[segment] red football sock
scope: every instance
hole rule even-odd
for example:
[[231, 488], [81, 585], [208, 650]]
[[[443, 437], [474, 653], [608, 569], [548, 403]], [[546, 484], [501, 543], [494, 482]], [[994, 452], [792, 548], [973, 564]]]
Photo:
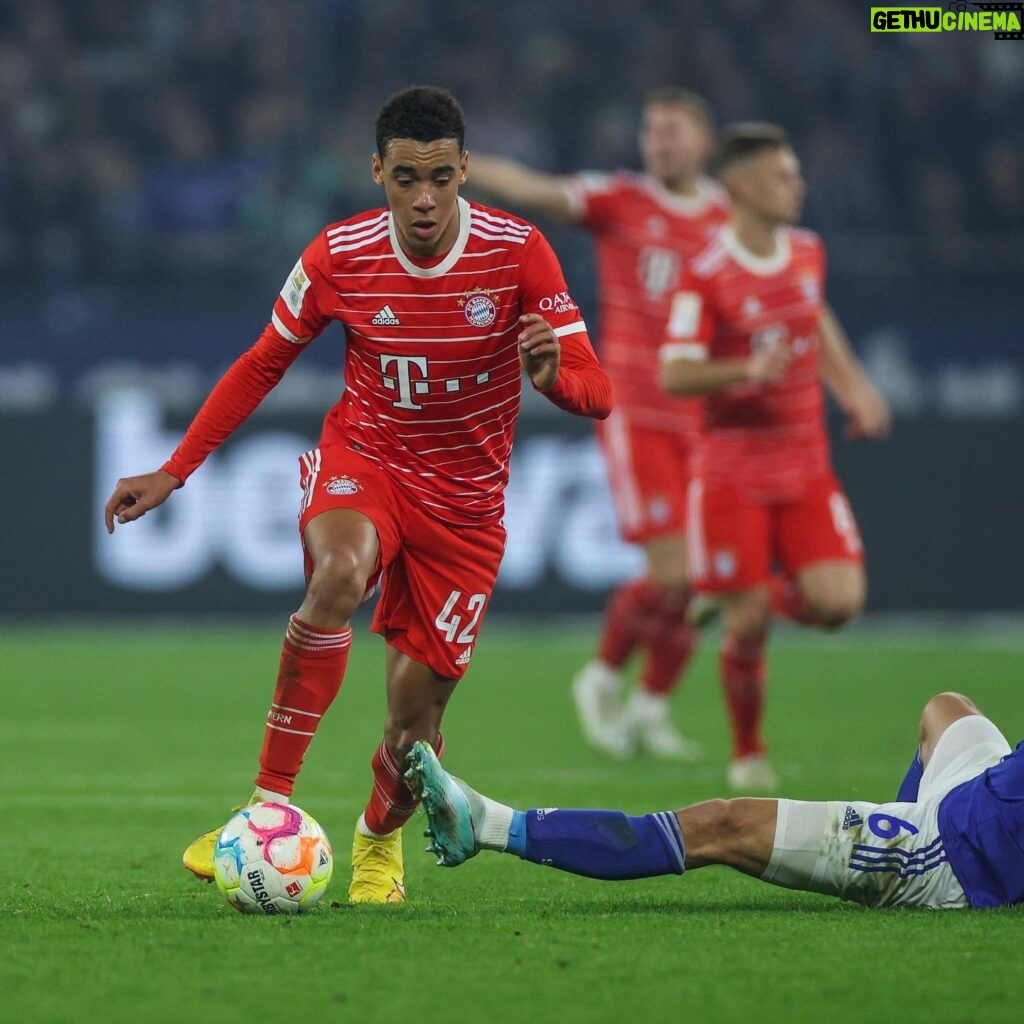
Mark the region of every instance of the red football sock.
[[778, 616], [800, 624], [809, 625], [812, 621], [797, 584], [792, 578], [774, 574], [769, 578], [769, 587], [773, 611]]
[[619, 585], [607, 604], [604, 622], [597, 653], [600, 659], [613, 668], [621, 668], [638, 644], [646, 639], [651, 628], [651, 620], [663, 614], [666, 595], [674, 597], [671, 592], [644, 577]]
[[339, 631], [325, 630], [309, 626], [293, 615], [290, 619], [283, 646], [274, 697], [268, 715], [256, 786], [289, 796], [308, 747], [323, 715], [339, 691], [347, 664], [352, 635], [350, 627]]
[[[370, 798], [363, 815], [364, 823], [369, 830], [377, 835], [386, 835], [403, 826], [416, 810], [418, 801], [405, 783], [403, 777], [404, 768], [399, 766], [383, 740], [370, 761], [374, 776], [374, 783]], [[443, 753], [444, 737], [438, 732], [437, 741], [433, 745], [439, 760]]]
[[640, 642], [647, 655], [640, 675], [640, 685], [650, 694], [667, 695], [674, 691], [696, 648], [698, 634], [685, 622], [685, 612], [692, 592], [680, 592], [663, 587], [660, 592], [657, 605], [650, 610], [641, 633]]
[[728, 632], [723, 637], [720, 659], [721, 678], [733, 732], [733, 757], [738, 758], [765, 753], [766, 749], [760, 734], [760, 726], [763, 713], [766, 675], [764, 651], [767, 637], [766, 633], [744, 638]]

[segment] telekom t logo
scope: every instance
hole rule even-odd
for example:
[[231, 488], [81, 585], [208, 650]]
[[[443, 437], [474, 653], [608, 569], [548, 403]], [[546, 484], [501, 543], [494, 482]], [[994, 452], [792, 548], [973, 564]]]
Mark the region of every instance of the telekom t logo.
[[[424, 407], [412, 401], [413, 393], [425, 394], [429, 391], [428, 374], [428, 362], [426, 356], [406, 356], [382, 353], [379, 357], [384, 386], [391, 390], [398, 390], [400, 400], [393, 402], [394, 407], [409, 410], [419, 410]], [[412, 368], [417, 370], [420, 379], [413, 381]], [[387, 372], [392, 363], [396, 366], [393, 375]]]
[[[427, 395], [432, 391], [428, 370], [428, 359], [424, 356], [408, 356], [382, 353], [379, 357], [383, 384], [386, 389], [398, 392], [399, 398], [391, 404], [396, 408], [417, 411], [424, 407], [413, 401], [413, 395]], [[485, 370], [480, 372], [433, 381], [436, 392], [449, 395], [459, 393], [473, 387], [488, 384], [491, 379], [491, 370]]]

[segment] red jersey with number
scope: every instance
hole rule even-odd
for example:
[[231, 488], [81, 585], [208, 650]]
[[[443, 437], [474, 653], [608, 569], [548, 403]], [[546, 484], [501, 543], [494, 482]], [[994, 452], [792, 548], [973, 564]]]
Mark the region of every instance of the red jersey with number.
[[[459, 237], [445, 256], [423, 260], [410, 257], [400, 247], [388, 209], [372, 211], [326, 228], [305, 250], [275, 304], [271, 323], [283, 340], [302, 344], [319, 334], [334, 319], [344, 326], [347, 341], [344, 394], [326, 416], [320, 444], [343, 443], [388, 470], [426, 511], [449, 523], [470, 525], [500, 519], [514, 429], [520, 407], [521, 369], [518, 351], [519, 315], [538, 312], [551, 325], [562, 346], [562, 368], [556, 388], [544, 393], [559, 405], [606, 416], [609, 386], [592, 352], [583, 321], [550, 245], [534, 226], [518, 218], [459, 198]], [[560, 401], [556, 391], [575, 368], [596, 376], [604, 387], [604, 399], [588, 410]]]
[[671, 298], [677, 288], [684, 265], [703, 249], [728, 216], [724, 192], [707, 178], [700, 181], [697, 195], [691, 198], [672, 194], [647, 175], [621, 172], [609, 175], [583, 174], [570, 179], [570, 195], [579, 221], [594, 234], [600, 303], [600, 359], [615, 385], [616, 407], [625, 410], [630, 422], [661, 429], [692, 431], [700, 425], [700, 400], [674, 397], [663, 391], [658, 381], [658, 349], [663, 337]]
[[819, 362], [819, 326], [824, 300], [825, 250], [819, 237], [808, 231], [788, 228], [778, 231], [775, 255], [759, 259], [739, 244], [731, 227], [725, 226], [706, 250], [690, 263], [672, 303], [661, 359], [743, 360], [761, 346], [788, 346], [792, 357], [783, 378], [769, 386], [741, 385], [704, 397], [704, 428], [694, 447], [693, 475], [706, 481], [734, 486], [753, 500], [789, 501], [802, 495], [807, 481], [831, 471]]

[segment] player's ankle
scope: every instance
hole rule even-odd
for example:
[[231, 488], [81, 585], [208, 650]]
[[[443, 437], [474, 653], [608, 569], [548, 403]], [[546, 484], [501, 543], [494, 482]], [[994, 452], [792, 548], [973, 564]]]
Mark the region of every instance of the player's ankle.
[[478, 848], [500, 852], [505, 852], [509, 844], [509, 833], [516, 813], [512, 807], [500, 803], [478, 792], [461, 780], [454, 779], [469, 803], [470, 815], [473, 825], [474, 838]]

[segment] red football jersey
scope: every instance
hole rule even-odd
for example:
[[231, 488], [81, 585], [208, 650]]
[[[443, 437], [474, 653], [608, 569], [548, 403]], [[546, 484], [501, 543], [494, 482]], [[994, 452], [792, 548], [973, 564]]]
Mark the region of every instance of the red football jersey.
[[762, 345], [788, 345], [793, 357], [783, 378], [771, 386], [742, 385], [704, 397], [704, 429], [695, 444], [692, 470], [694, 477], [735, 486], [755, 500], [785, 500], [801, 495], [806, 481], [831, 470], [819, 364], [819, 326], [824, 300], [825, 250], [818, 235], [799, 229], [779, 230], [775, 255], [759, 259], [739, 243], [731, 227], [725, 226], [710, 245], [688, 265], [672, 304], [661, 359], [744, 359]]
[[583, 174], [570, 179], [569, 193], [579, 221], [594, 234], [599, 291], [600, 347], [601, 362], [614, 382], [617, 406], [627, 411], [630, 422], [661, 429], [694, 430], [700, 423], [700, 400], [676, 398], [662, 391], [658, 379], [658, 349], [664, 335], [671, 297], [677, 289], [684, 264], [701, 251], [728, 216], [724, 192], [708, 179], [701, 179], [698, 196], [687, 198], [672, 194], [647, 175], [619, 171], [614, 174]]
[[519, 315], [539, 312], [563, 343], [563, 369], [581, 360], [600, 374], [579, 310], [569, 294], [560, 265], [545, 237], [529, 222], [459, 198], [460, 233], [452, 249], [440, 258], [414, 259], [401, 250], [387, 208], [365, 213], [327, 228], [305, 249], [275, 304], [271, 323], [283, 339], [294, 342], [315, 337], [334, 319], [345, 327], [346, 343], [345, 393], [325, 418], [321, 444], [344, 443], [392, 472], [431, 515], [454, 524], [488, 523], [501, 517], [514, 429], [520, 406], [521, 370], [518, 353]]

